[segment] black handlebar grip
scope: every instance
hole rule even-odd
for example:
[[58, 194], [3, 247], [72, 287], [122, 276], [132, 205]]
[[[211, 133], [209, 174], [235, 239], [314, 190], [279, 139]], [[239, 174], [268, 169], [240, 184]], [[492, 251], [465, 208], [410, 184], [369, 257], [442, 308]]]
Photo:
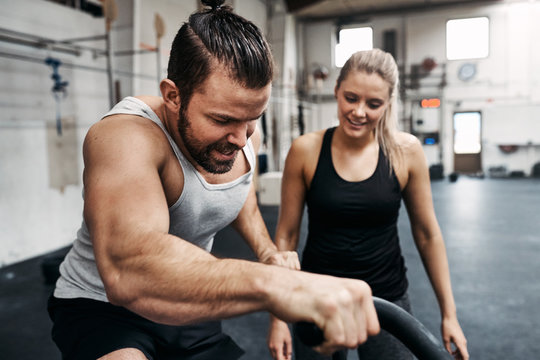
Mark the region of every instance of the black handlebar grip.
[[322, 331], [318, 326], [313, 323], [307, 322], [298, 322], [293, 324], [293, 329], [296, 336], [306, 345], [312, 347], [320, 345], [324, 340], [324, 335]]
[[[398, 306], [392, 303], [382, 299], [374, 297], [373, 299], [381, 328], [387, 331], [399, 340], [420, 360], [453, 360], [452, 356], [445, 349], [435, 336], [419, 321], [406, 311]], [[309, 346], [316, 346], [321, 344], [324, 340], [324, 335], [321, 329], [312, 323], [304, 322], [298, 322], [293, 325], [295, 333], [303, 343]]]

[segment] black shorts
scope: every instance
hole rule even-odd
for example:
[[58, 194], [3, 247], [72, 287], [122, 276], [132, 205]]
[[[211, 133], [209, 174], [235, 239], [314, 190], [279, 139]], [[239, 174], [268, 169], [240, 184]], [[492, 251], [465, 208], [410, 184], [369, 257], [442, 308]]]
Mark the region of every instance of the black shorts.
[[49, 314], [53, 322], [52, 335], [54, 341], [60, 350], [64, 360], [94, 360], [116, 350], [127, 348], [136, 348], [143, 352], [148, 359], [174, 359], [197, 360], [226, 359], [235, 360], [242, 356], [244, 352], [230, 337], [222, 333], [221, 322], [215, 321], [186, 326], [173, 326], [158, 324], [148, 320], [122, 307], [115, 306], [109, 303], [88, 299], [79, 298], [75, 299], [60, 299], [50, 296], [48, 306]]

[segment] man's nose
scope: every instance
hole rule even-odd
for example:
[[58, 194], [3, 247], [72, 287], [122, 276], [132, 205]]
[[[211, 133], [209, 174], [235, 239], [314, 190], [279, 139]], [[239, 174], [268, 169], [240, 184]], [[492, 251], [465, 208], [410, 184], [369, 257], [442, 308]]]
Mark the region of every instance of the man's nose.
[[231, 144], [235, 145], [239, 148], [243, 148], [246, 144], [248, 139], [251, 135], [253, 131], [251, 128], [250, 122], [238, 122], [233, 125], [227, 137], [227, 141]]

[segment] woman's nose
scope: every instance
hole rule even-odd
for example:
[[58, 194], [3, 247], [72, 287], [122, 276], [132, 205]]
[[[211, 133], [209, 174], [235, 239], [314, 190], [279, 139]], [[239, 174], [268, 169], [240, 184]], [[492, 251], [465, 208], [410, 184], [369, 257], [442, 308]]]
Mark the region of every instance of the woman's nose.
[[356, 105], [353, 112], [354, 112], [354, 115], [360, 117], [364, 117], [366, 113], [365, 108], [365, 104], [361, 103], [357, 105]]

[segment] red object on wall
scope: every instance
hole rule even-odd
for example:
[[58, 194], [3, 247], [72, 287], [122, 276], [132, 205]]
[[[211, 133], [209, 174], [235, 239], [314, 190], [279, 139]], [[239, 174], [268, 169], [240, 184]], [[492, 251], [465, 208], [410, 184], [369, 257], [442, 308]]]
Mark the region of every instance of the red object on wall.
[[518, 147], [517, 145], [499, 145], [499, 149], [504, 153], [508, 154], [513, 153], [517, 151]]
[[423, 60], [421, 65], [423, 70], [427, 71], [428, 72], [432, 71], [437, 65], [436, 61], [433, 58], [429, 57]]

